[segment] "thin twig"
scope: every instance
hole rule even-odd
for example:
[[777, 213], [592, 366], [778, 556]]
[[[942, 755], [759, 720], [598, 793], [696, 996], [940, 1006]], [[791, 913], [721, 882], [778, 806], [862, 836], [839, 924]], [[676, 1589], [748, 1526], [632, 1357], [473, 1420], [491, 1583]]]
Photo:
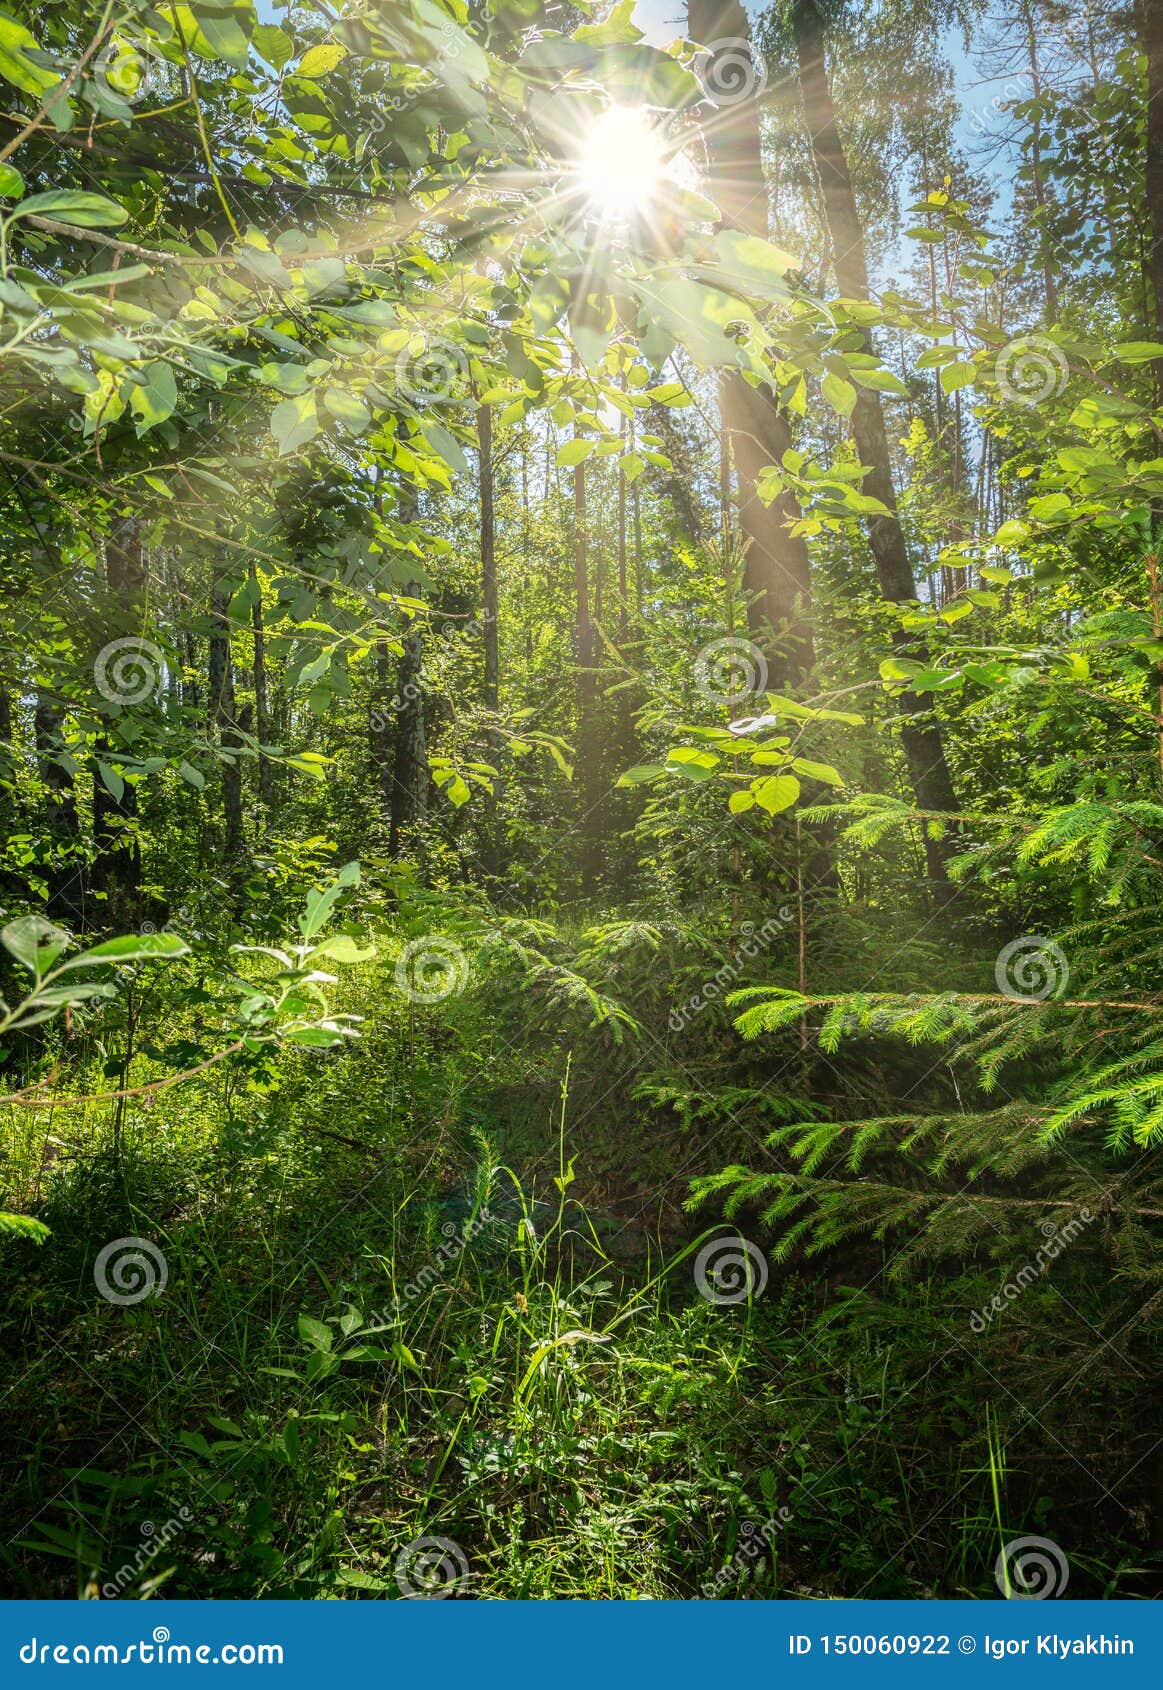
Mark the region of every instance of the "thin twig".
[[201, 1063], [158, 1081], [149, 1082], [141, 1086], [100, 1093], [61, 1098], [53, 1096], [29, 1096], [30, 1088], [0, 1098], [0, 1104], [16, 1107], [64, 1107], [121, 1100], [160, 1092], [192, 1077], [244, 1049], [246, 1041], [241, 1039]]

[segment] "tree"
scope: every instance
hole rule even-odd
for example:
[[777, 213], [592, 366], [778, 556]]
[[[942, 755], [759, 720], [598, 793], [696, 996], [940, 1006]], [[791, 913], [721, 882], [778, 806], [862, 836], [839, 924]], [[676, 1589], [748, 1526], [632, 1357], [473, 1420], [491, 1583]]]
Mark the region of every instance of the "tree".
[[[824, 35], [816, 0], [793, 0], [792, 16], [801, 92], [830, 238], [837, 283], [842, 299], [868, 302], [869, 285], [864, 235], [836, 115], [824, 54]], [[864, 490], [884, 508], [869, 521], [870, 542], [883, 597], [894, 605], [907, 605], [917, 599], [917, 589], [897, 508], [882, 402], [876, 389], [860, 386], [850, 415], [853, 437], [865, 471]], [[902, 694], [901, 734], [912, 785], [920, 808], [929, 813], [953, 812], [957, 806], [940, 731], [923, 699], [914, 694]], [[929, 876], [937, 883], [946, 881], [944, 842], [926, 829], [925, 845]], [[920, 647], [903, 627], [893, 629], [893, 650], [908, 661]], [[857, 331], [862, 350], [872, 351], [872, 341], [866, 330]]]
[[[767, 656], [774, 685], [795, 684], [811, 665], [810, 568], [806, 544], [793, 530], [798, 513], [793, 497], [785, 489], [770, 503], [760, 495], [760, 476], [765, 466], [780, 465], [793, 443], [789, 423], [770, 384], [752, 385], [740, 371], [729, 371], [720, 376], [719, 395], [738, 484], [740, 533], [745, 550], [744, 577], [750, 626], [755, 641]], [[756, 93], [761, 81], [754, 63], [750, 77], [738, 64], [739, 55], [752, 53], [750, 22], [738, 0], [688, 0], [688, 30], [693, 39], [708, 46], [704, 83], [728, 90], [727, 100], [712, 107], [703, 123], [709, 182], [722, 216], [720, 227], [769, 236], [768, 191], [762, 158], [759, 108]]]

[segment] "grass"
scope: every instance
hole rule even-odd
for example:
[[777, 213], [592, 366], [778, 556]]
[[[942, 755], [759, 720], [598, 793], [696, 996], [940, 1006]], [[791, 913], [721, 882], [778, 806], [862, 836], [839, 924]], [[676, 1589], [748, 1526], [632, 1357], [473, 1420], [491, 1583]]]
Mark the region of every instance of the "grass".
[[[24, 1111], [10, 1126], [6, 1200], [34, 1206], [53, 1231], [47, 1245], [6, 1239], [2, 1327], [6, 1354], [0, 1569], [9, 1596], [389, 1597], [434, 1587], [477, 1598], [596, 1598], [991, 1595], [999, 1532], [1046, 1531], [1070, 1547], [1074, 1594], [1136, 1593], [1141, 1556], [1131, 1532], [1076, 1541], [1076, 1474], [1036, 1461], [1054, 1445], [1029, 1428], [1000, 1473], [975, 1360], [933, 1337], [960, 1291], [941, 1279], [876, 1302], [877, 1250], [843, 1265], [854, 1284], [810, 1264], [775, 1270], [762, 1299], [719, 1307], [698, 1294], [692, 1256], [713, 1214], [660, 1234], [591, 1202], [586, 1163], [649, 1124], [617, 1117], [570, 1123], [570, 1063], [562, 1061], [556, 1102], [522, 1050], [490, 1057], [487, 1026], [401, 1023], [379, 1016], [363, 1042], [326, 1064], [294, 1058], [276, 1083], [243, 1088], [222, 1073], [127, 1111], [115, 1137], [107, 1112], [58, 1112], [49, 1123]], [[127, 1306], [105, 1300], [93, 1281], [100, 1246], [126, 1236], [152, 1240], [167, 1261], [165, 1292]], [[383, 981], [369, 969], [358, 987], [372, 1005]]]

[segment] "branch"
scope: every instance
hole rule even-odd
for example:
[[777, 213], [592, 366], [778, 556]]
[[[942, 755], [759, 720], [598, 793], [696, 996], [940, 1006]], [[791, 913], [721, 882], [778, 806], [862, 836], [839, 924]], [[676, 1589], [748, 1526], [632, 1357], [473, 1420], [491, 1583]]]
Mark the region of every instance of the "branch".
[[82, 71], [105, 39], [112, 7], [110, 0], [97, 31], [81, 58], [77, 61], [64, 79], [51, 93], [34, 117], [0, 151], [0, 163], [4, 162], [28, 137], [37, 130], [52, 105], [67, 95]]
[[245, 1040], [240, 1039], [230, 1046], [191, 1068], [157, 1081], [153, 1081], [134, 1088], [126, 1088], [98, 1094], [89, 1094], [62, 1098], [28, 1095], [32, 1088], [0, 1098], [0, 1105], [35, 1108], [63, 1107], [117, 1100], [159, 1093], [173, 1085], [193, 1077], [245, 1048]]

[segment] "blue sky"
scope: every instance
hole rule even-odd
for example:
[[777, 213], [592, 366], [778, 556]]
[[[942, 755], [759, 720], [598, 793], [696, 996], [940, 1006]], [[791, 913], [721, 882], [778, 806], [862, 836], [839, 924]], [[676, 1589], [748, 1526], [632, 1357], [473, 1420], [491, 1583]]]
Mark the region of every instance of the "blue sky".
[[[982, 122], [989, 125], [991, 120], [990, 102], [1005, 87], [1002, 79], [986, 85], [966, 50], [960, 30], [948, 30], [945, 35], [944, 48], [953, 71], [954, 89], [962, 109], [962, 119], [956, 130], [957, 138], [971, 161], [979, 149]], [[685, 33], [686, 0], [637, 0], [634, 16], [650, 43], [661, 46]], [[1003, 204], [1009, 199], [1004, 180], [1009, 174], [1008, 168], [999, 168], [996, 174], [1000, 200]], [[746, 9], [753, 20], [767, 8], [766, 4], [748, 4]]]
[[[651, 43], [661, 46], [685, 33], [686, 0], [637, 0], [634, 16], [636, 22]], [[953, 68], [955, 87], [964, 109], [971, 112], [975, 107], [987, 105], [995, 89], [980, 86], [980, 77], [965, 52], [960, 32], [949, 31], [946, 38], [945, 49]], [[765, 5], [749, 4], [746, 9], [753, 19], [766, 9]]]

